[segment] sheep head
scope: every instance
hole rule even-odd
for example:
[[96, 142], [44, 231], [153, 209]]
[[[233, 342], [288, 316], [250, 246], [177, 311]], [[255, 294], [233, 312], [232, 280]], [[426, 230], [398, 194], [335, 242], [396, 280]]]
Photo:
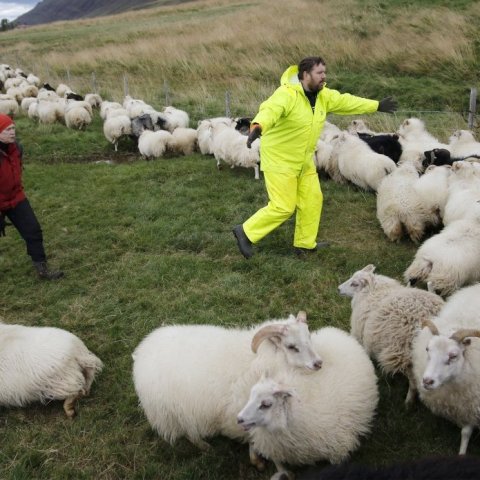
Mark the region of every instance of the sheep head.
[[286, 358], [288, 364], [294, 367], [312, 370], [317, 370], [321, 368], [322, 362], [321, 358], [316, 353], [312, 343], [305, 312], [301, 310], [295, 318], [292, 314], [286, 321], [279, 323], [274, 323], [266, 325], [256, 332], [252, 339], [251, 346], [253, 352], [257, 353], [259, 347], [262, 342], [267, 339], [274, 344], [276, 348], [282, 350]]
[[365, 266], [362, 270], [360, 270], [354, 273], [352, 277], [338, 287], [339, 294], [343, 296], [347, 296], [353, 298], [355, 294], [362, 291], [370, 286], [374, 283], [374, 272], [376, 267], [372, 264]]
[[428, 358], [427, 365], [422, 380], [423, 387], [427, 390], [433, 390], [438, 388], [459, 376], [462, 370], [465, 359], [464, 355], [466, 349], [471, 342], [470, 337], [480, 337], [480, 330], [468, 329], [460, 329], [448, 337], [439, 333], [437, 328], [437, 332], [429, 341], [426, 349]]
[[237, 416], [237, 422], [246, 432], [254, 428], [263, 427], [270, 431], [285, 429], [288, 425], [288, 413], [292, 397], [296, 397], [293, 389], [286, 386], [269, 378], [263, 377], [252, 387], [249, 398], [246, 404]]

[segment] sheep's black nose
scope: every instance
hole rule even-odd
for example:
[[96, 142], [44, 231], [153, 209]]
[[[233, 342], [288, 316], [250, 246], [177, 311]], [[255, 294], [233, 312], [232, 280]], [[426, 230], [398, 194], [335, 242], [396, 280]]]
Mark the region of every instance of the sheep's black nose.
[[244, 423], [244, 421], [241, 417], [237, 417], [237, 424], [239, 424], [239, 425], [243, 423]]
[[323, 363], [322, 360], [318, 360], [314, 362], [313, 366], [315, 370], [321, 369]]
[[427, 377], [423, 379], [423, 382], [424, 386], [430, 386], [434, 384], [434, 380], [428, 377]]

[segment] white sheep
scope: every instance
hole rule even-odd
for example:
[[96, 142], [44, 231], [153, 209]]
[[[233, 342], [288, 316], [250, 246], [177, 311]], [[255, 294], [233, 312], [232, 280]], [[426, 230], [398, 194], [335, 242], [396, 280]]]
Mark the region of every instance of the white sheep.
[[364, 347], [368, 354], [376, 359], [384, 372], [391, 374], [401, 373], [409, 379], [409, 388], [405, 401], [408, 406], [415, 399], [416, 389], [413, 373], [411, 369], [412, 360], [411, 343], [422, 320], [430, 318], [438, 313], [444, 304], [443, 300], [438, 296], [427, 291], [403, 286], [397, 281], [391, 278], [374, 273], [375, 265], [369, 265], [354, 273], [352, 277], [338, 287], [340, 294], [352, 298], [351, 303], [352, 310], [350, 319], [351, 333]]
[[440, 221], [437, 206], [426, 202], [417, 189], [419, 174], [414, 162], [404, 161], [391, 174], [385, 177], [378, 187], [376, 200], [377, 206], [376, 215], [387, 238], [392, 241], [400, 241], [405, 232], [413, 242], [418, 243], [424, 235], [426, 228], [430, 225], [438, 225]]
[[99, 108], [101, 105], [103, 100], [102, 99], [100, 95], [95, 93], [87, 93], [85, 96], [85, 101], [89, 103], [93, 108]]
[[[160, 327], [143, 339], [133, 354], [133, 380], [140, 403], [151, 426], [167, 441], [171, 443], [184, 436], [201, 449], [209, 448], [204, 439], [217, 434], [222, 434], [231, 438], [246, 441], [247, 434], [236, 424], [236, 415], [247, 399], [251, 387], [267, 369], [284, 369], [286, 364], [298, 369], [316, 371], [321, 367], [321, 359], [313, 349], [304, 312], [299, 312], [296, 319], [292, 314], [288, 319], [268, 321], [249, 329], [225, 328], [209, 325], [180, 325]], [[256, 458], [251, 450], [251, 459], [254, 463]]]
[[37, 102], [37, 99], [33, 97], [26, 97], [22, 99], [20, 106], [22, 111], [26, 114], [28, 114], [28, 110], [30, 105], [33, 103]]
[[473, 283], [480, 280], [480, 217], [469, 216], [467, 219], [457, 220], [445, 226], [441, 232], [431, 237], [423, 243], [417, 251], [412, 262], [404, 274], [404, 280], [413, 286], [418, 282], [426, 282], [430, 291], [434, 291], [444, 296], [449, 295], [462, 286]]
[[128, 115], [121, 115], [123, 116], [114, 117], [106, 119], [103, 125], [103, 132], [105, 137], [109, 142], [113, 144], [116, 152], [118, 150], [118, 146], [119, 140], [122, 136], [131, 135], [131, 121]]
[[56, 94], [60, 97], [63, 98], [65, 97], [67, 93], [72, 91], [70, 87], [68, 85], [61, 83], [57, 86], [56, 90]]
[[140, 135], [138, 139], [138, 148], [140, 153], [143, 157], [148, 159], [153, 158], [158, 158], [163, 156], [167, 150], [172, 138], [172, 134], [170, 132], [163, 130], [154, 131], [144, 130]]
[[64, 119], [65, 117], [65, 123], [68, 128], [82, 130], [86, 128], [92, 121], [92, 117], [86, 108], [82, 107], [75, 107], [77, 106], [66, 109]]
[[212, 146], [213, 140], [213, 128], [217, 123], [221, 123], [227, 126], [233, 127], [234, 123], [233, 119], [226, 117], [214, 117], [216, 118], [205, 119], [198, 122], [197, 130], [198, 144], [200, 152], [205, 155], [213, 155], [213, 150]]
[[[37, 111], [37, 115], [40, 123], [47, 124], [52, 124], [58, 121], [62, 121], [64, 118], [64, 104], [59, 101], [54, 101], [42, 100], [38, 102]], [[29, 108], [29, 113], [30, 111], [31, 105]]]
[[418, 386], [420, 399], [433, 413], [444, 417], [461, 427], [461, 441], [459, 454], [465, 454], [473, 428], [479, 426], [480, 396], [480, 339], [475, 337], [480, 337], [480, 283], [470, 287], [460, 290], [450, 297], [438, 316], [424, 323], [424, 328], [416, 337], [413, 343], [413, 368]]
[[117, 102], [107, 101], [105, 100], [101, 103], [100, 108], [100, 117], [104, 120], [105, 120], [107, 116], [107, 112], [111, 109], [123, 109], [123, 105]]
[[197, 133], [196, 129], [179, 127], [174, 129], [168, 146], [170, 151], [176, 154], [185, 155], [190, 155], [196, 150], [197, 146]]
[[38, 88], [40, 85], [40, 79], [36, 76], [33, 74], [31, 73], [27, 75], [26, 81], [32, 85], [36, 86]]
[[176, 108], [172, 106], [168, 106], [161, 112], [165, 118], [167, 122], [166, 128], [171, 132], [175, 129], [179, 127], [188, 128], [189, 126], [189, 117], [188, 113], [182, 110]]
[[480, 168], [477, 164], [465, 161], [454, 162], [451, 168], [451, 174], [448, 180], [448, 194], [445, 202], [443, 220], [443, 222], [446, 226], [456, 220], [465, 219], [473, 215], [474, 216], [480, 212]]
[[[399, 141], [404, 152], [410, 150], [412, 150], [423, 153], [423, 152], [437, 148], [442, 148], [449, 149], [448, 145], [442, 143], [435, 137], [428, 132], [423, 121], [417, 118], [410, 118], [405, 120], [400, 126], [397, 132], [399, 136]], [[402, 154], [401, 159], [404, 159], [404, 154]]]
[[43, 403], [53, 400], [64, 400], [63, 408], [67, 416], [71, 418], [75, 415], [75, 402], [80, 398], [88, 394], [96, 373], [102, 369], [102, 363], [84, 344], [78, 337], [63, 329], [48, 327], [30, 327], [19, 325], [9, 325], [0, 321], [0, 406], [23, 406], [29, 403], [39, 401]]
[[327, 121], [325, 121], [322, 131], [319, 138], [324, 141], [328, 142], [334, 137], [340, 134], [343, 131], [337, 126]]
[[480, 142], [476, 141], [474, 136], [472, 132], [468, 130], [457, 130], [450, 136], [449, 141], [449, 145], [448, 150], [450, 150], [451, 156], [452, 158], [457, 157], [468, 157], [474, 155], [480, 155]]
[[292, 478], [282, 464], [303, 465], [325, 460], [334, 463], [340, 463], [359, 447], [361, 437], [369, 433], [378, 401], [377, 379], [372, 363], [363, 349], [355, 339], [342, 330], [330, 326], [312, 333], [311, 337], [315, 350], [322, 355], [323, 363], [322, 369], [310, 375], [300, 372], [282, 371], [262, 379], [252, 388], [248, 402], [238, 414], [237, 422], [247, 431], [257, 453], [275, 462], [278, 472], [270, 479]]
[[14, 115], [18, 113], [19, 111], [19, 106], [17, 101], [13, 98], [5, 94], [0, 94], [0, 113], [7, 115]]
[[338, 168], [342, 176], [356, 185], [364, 189], [376, 191], [383, 178], [395, 170], [396, 166], [395, 162], [386, 156], [375, 152], [363, 141], [359, 138], [346, 132], [342, 132], [339, 136], [332, 139], [331, 143], [333, 147], [332, 155], [334, 159], [338, 164]]
[[232, 167], [239, 166], [246, 168], [253, 168], [255, 173], [254, 179], [259, 179], [260, 145], [260, 140], [258, 139], [253, 142], [250, 149], [246, 145], [246, 137], [234, 128], [218, 122], [213, 128], [213, 133], [212, 150], [217, 163], [217, 168], [221, 169], [221, 160]]

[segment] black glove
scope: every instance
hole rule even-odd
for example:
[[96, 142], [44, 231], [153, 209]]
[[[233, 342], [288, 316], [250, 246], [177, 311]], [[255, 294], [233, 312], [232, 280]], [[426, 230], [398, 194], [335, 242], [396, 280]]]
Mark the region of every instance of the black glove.
[[1, 213], [0, 216], [0, 237], [3, 236], [5, 236], [5, 220], [3, 215]]
[[249, 135], [248, 136], [246, 146], [247, 144], [247, 148], [251, 148], [252, 143], [258, 138], [261, 136], [261, 126], [258, 124], [252, 124]]
[[394, 113], [397, 109], [397, 102], [391, 96], [383, 99], [379, 101], [379, 103], [377, 111], [381, 112], [390, 113]]

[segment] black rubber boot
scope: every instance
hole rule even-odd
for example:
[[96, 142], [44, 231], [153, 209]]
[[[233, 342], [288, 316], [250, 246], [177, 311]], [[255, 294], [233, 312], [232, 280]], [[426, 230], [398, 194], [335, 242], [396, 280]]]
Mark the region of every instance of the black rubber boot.
[[45, 261], [41, 262], [33, 262], [33, 264], [37, 272], [40, 279], [51, 280], [55, 280], [63, 277], [64, 273], [61, 271], [53, 271], [48, 269], [47, 263], [48, 262]]
[[236, 238], [239, 250], [246, 259], [250, 259], [253, 255], [252, 242], [248, 238], [245, 233], [242, 225], [238, 225], [233, 228], [233, 233]]

